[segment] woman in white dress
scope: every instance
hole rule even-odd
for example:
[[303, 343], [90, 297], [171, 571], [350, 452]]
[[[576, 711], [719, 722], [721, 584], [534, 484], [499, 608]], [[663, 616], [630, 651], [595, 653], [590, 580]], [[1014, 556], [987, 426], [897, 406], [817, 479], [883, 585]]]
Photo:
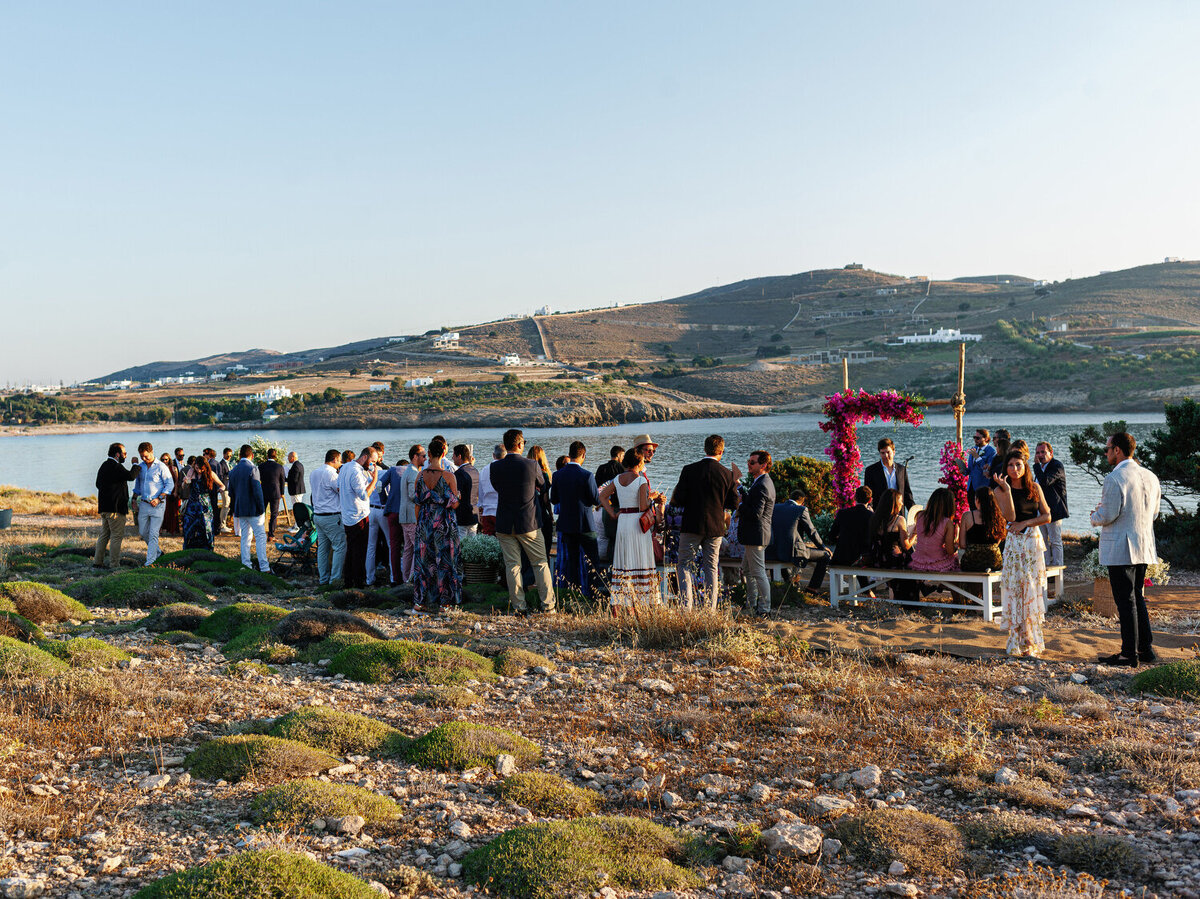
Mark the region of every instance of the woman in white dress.
[[615, 616], [619, 608], [629, 608], [636, 612], [637, 607], [653, 604], [657, 590], [657, 573], [651, 531], [642, 531], [640, 523], [642, 513], [652, 508], [649, 485], [643, 474], [644, 462], [636, 452], [628, 450], [622, 460], [624, 471], [616, 478], [604, 485], [600, 492], [601, 507], [617, 519], [610, 590], [610, 606]]

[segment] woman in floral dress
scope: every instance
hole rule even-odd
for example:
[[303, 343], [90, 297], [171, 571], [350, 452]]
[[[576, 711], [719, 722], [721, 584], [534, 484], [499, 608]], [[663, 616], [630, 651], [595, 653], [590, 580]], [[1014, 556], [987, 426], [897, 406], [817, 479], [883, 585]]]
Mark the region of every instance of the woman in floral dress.
[[414, 610], [438, 612], [444, 607], [458, 607], [461, 603], [461, 576], [458, 569], [459, 542], [456, 509], [458, 502], [458, 491], [454, 474], [443, 470], [442, 464], [446, 451], [446, 443], [441, 437], [435, 437], [428, 446], [428, 467], [421, 472], [415, 483], [416, 531], [412, 578], [414, 589]]
[[1049, 507], [1025, 460], [1019, 452], [1013, 451], [1006, 456], [1004, 464], [1005, 475], [995, 474], [993, 493], [1001, 513], [1008, 524], [1003, 556], [1001, 583], [1002, 598], [1001, 625], [1008, 628], [1007, 652], [1011, 656], [1038, 657], [1044, 649], [1042, 626], [1045, 613], [1046, 571], [1040, 526], [1050, 522]]

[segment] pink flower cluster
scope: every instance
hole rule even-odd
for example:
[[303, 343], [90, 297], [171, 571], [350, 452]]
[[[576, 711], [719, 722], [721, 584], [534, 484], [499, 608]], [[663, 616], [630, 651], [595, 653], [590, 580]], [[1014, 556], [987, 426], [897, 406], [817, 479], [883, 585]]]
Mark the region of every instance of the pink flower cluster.
[[963, 448], [956, 440], [945, 442], [941, 453], [940, 466], [942, 474], [938, 481], [950, 488], [954, 495], [955, 501], [954, 522], [960, 522], [968, 507], [968, 477], [963, 462]]
[[857, 444], [857, 424], [876, 419], [909, 423], [919, 427], [924, 419], [920, 400], [895, 391], [888, 391], [872, 394], [860, 389], [857, 393], [849, 389], [827, 397], [823, 409], [827, 421], [820, 423], [821, 429], [831, 434], [831, 443], [824, 453], [832, 460], [833, 470], [832, 475], [834, 495], [840, 507], [852, 506], [854, 492], [860, 481], [861, 457]]

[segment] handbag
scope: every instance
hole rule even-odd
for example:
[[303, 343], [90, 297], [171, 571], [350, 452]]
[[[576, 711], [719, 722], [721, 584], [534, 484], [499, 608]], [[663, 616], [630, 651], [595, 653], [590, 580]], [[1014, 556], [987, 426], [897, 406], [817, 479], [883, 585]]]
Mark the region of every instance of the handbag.
[[639, 518], [639, 525], [642, 533], [646, 533], [654, 527], [655, 521], [655, 512], [653, 506], [642, 513]]

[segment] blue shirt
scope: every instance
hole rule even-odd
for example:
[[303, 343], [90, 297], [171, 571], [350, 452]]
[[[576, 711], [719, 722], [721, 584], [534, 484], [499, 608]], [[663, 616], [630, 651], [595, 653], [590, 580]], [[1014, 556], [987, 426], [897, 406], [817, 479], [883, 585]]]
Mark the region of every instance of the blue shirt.
[[974, 457], [968, 456], [968, 489], [973, 491], [982, 487], [990, 486], [991, 480], [989, 471], [991, 462], [995, 457], [997, 452], [994, 445], [988, 444]]
[[152, 463], [148, 464], [141, 462], [138, 476], [135, 483], [134, 495], [146, 500], [160, 499], [174, 491], [175, 483], [168, 467], [160, 460], [156, 460]]

